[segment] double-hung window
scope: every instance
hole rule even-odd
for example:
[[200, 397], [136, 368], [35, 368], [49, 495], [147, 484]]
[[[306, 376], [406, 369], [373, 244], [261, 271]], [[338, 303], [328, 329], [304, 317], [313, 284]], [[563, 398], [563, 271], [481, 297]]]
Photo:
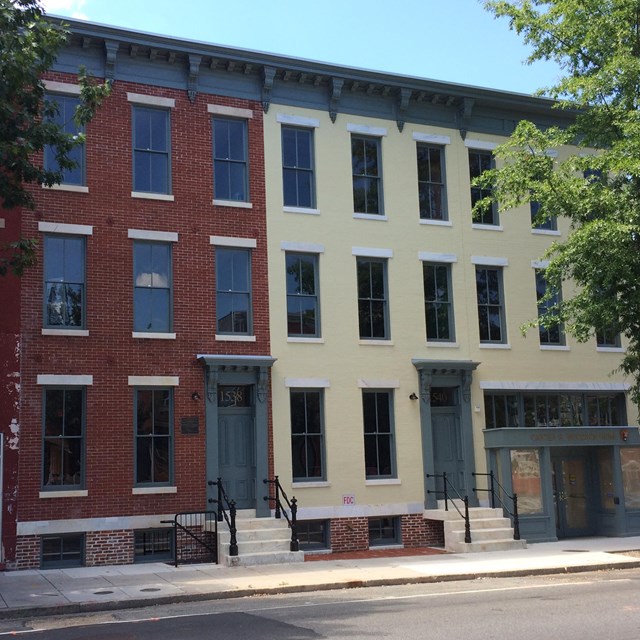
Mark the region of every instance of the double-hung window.
[[506, 343], [506, 331], [502, 269], [498, 267], [482, 266], [476, 266], [476, 275], [477, 301], [479, 326], [480, 342], [489, 344], [494, 343]]
[[248, 188], [248, 156], [247, 133], [247, 121], [243, 119], [226, 118], [215, 116], [213, 120], [214, 199], [219, 200], [245, 202], [249, 201]]
[[293, 337], [320, 337], [319, 297], [318, 292], [318, 256], [314, 254], [287, 252], [286, 257], [287, 322], [288, 336]]
[[305, 208], [315, 208], [315, 191], [313, 153], [313, 128], [282, 126], [283, 189], [283, 202], [285, 206]]
[[425, 304], [426, 333], [428, 342], [450, 342], [455, 341], [453, 307], [453, 300], [451, 284], [451, 264], [423, 262], [423, 276]]
[[170, 110], [135, 104], [133, 108], [133, 180], [134, 192], [161, 194], [171, 194], [170, 123]]
[[243, 248], [217, 246], [215, 250], [216, 274], [216, 300], [217, 334], [229, 334], [252, 335], [251, 291], [251, 250]]
[[134, 332], [167, 333], [172, 330], [172, 273], [171, 244], [167, 242], [134, 241]]
[[547, 216], [541, 217], [540, 212], [540, 203], [536, 201], [531, 201], [530, 203], [531, 225], [534, 230], [555, 231], [557, 230], [557, 220], [556, 216]]
[[352, 134], [351, 140], [354, 213], [361, 214], [383, 215], [382, 194], [381, 147], [379, 138]]
[[[493, 159], [491, 151], [469, 149], [469, 159], [470, 179], [472, 180], [488, 170], [493, 168]], [[498, 210], [494, 202], [490, 207], [482, 212], [479, 217], [474, 217], [473, 222], [478, 224], [498, 226], [499, 222]], [[473, 208], [477, 202], [492, 195], [492, 190], [473, 186], [471, 188], [471, 204]]]
[[82, 488], [84, 481], [85, 392], [83, 387], [47, 387], [44, 389], [42, 486], [46, 489], [65, 489], [72, 490]]
[[[56, 156], [56, 147], [46, 146], [44, 152], [44, 166], [47, 171], [61, 172], [61, 185], [85, 186], [85, 143], [78, 143], [68, 152], [67, 157], [75, 165], [71, 167], [61, 167]], [[55, 112], [46, 118], [56, 125], [67, 136], [75, 140], [78, 136], [84, 133], [84, 128], [76, 123], [74, 116], [76, 109], [80, 102], [78, 96], [51, 94], [46, 96], [46, 100]]]
[[323, 480], [325, 476], [324, 458], [323, 393], [321, 389], [291, 389], [290, 396], [292, 463], [292, 473], [294, 481]]
[[135, 454], [136, 458], [135, 475], [135, 485], [158, 484], [168, 485], [172, 480], [172, 462], [173, 414], [173, 398], [172, 389], [168, 388], [155, 387], [135, 389]]
[[359, 328], [359, 335], [361, 339], [390, 339], [387, 286], [387, 260], [383, 258], [357, 257], [357, 266], [358, 306]]
[[[548, 297], [547, 294], [549, 288], [544, 273], [544, 269], [536, 269], [535, 274], [536, 294], [539, 320], [551, 310], [556, 309], [561, 300], [561, 292], [556, 290], [550, 291]], [[539, 337], [541, 345], [559, 346], [564, 345], [564, 333], [560, 324], [556, 323], [552, 324], [541, 324], [539, 326]]]
[[44, 236], [44, 327], [52, 329], [85, 329], [85, 238], [80, 235], [69, 236], [65, 235], [52, 234]]
[[596, 332], [597, 347], [603, 349], [619, 349], [621, 346], [620, 334], [612, 327], [601, 329]]
[[447, 220], [445, 176], [444, 165], [444, 149], [440, 146], [418, 143], [417, 148], [418, 189], [420, 213], [420, 218], [424, 220], [434, 220], [443, 221]]
[[395, 476], [395, 452], [393, 426], [393, 404], [392, 391], [378, 391], [364, 390], [362, 396], [364, 431], [365, 467], [366, 478], [389, 478]]

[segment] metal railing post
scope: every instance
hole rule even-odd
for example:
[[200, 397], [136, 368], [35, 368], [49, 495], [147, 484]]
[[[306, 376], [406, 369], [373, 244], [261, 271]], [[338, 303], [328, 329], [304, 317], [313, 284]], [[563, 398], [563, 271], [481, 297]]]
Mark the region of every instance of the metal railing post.
[[299, 543], [297, 535], [297, 501], [294, 495], [291, 501], [291, 538], [290, 549], [293, 553], [299, 551]]
[[223, 501], [223, 495], [222, 478], [218, 476], [217, 483], [218, 498], [217, 503], [217, 518], [220, 523], [223, 519], [223, 508], [224, 510]]
[[447, 478], [447, 474], [445, 470], [442, 475], [443, 479], [444, 492], [445, 510], [446, 511], [448, 511], [448, 493]]
[[493, 472], [491, 469], [489, 476], [490, 474], [490, 487], [491, 503], [491, 507], [495, 509], [495, 496], [494, 481], [494, 477]]
[[236, 504], [234, 500], [229, 503], [230, 521], [230, 543], [229, 556], [237, 556], [238, 554], [237, 534], [236, 523]]
[[514, 493], [512, 498], [514, 507], [514, 511], [513, 515], [514, 521], [514, 540], [520, 540], [519, 514], [518, 513], [518, 498], [516, 493]]
[[274, 513], [276, 519], [280, 519], [281, 517], [280, 495], [280, 491], [279, 476], [275, 474], [274, 478], [275, 482], [275, 515]]
[[465, 523], [465, 543], [471, 543], [470, 525], [469, 510], [468, 500], [468, 496], [465, 496], [463, 499], [465, 511], [465, 517], [464, 515]]

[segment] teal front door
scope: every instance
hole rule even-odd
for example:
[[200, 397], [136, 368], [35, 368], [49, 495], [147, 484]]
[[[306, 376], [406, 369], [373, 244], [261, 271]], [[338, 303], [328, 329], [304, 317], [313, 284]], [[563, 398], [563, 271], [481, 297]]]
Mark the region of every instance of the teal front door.
[[[446, 473], [450, 484], [447, 488], [450, 493], [449, 497], [453, 499], [457, 497], [451, 489], [451, 485], [457, 490], [461, 498], [467, 494], [465, 483], [465, 469], [459, 413], [456, 407], [438, 408], [432, 407], [431, 413], [433, 440], [434, 472], [438, 476]], [[443, 490], [442, 479], [436, 478], [436, 486], [438, 491]]]
[[238, 509], [256, 509], [256, 467], [254, 421], [252, 408], [220, 408], [218, 413], [219, 455], [219, 469], [229, 500], [234, 500]]

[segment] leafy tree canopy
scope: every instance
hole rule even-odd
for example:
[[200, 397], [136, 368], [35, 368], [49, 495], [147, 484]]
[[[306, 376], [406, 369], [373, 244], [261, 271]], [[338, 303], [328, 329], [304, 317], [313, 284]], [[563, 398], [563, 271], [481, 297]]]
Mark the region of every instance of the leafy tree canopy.
[[544, 257], [550, 261], [546, 272], [549, 296], [566, 281], [565, 299], [531, 325], [560, 323], [579, 341], [585, 341], [599, 332], [620, 332], [629, 343], [620, 369], [633, 380], [632, 396], [637, 405], [640, 400], [640, 0], [485, 0], [485, 7], [497, 17], [508, 17], [511, 26], [532, 49], [527, 62], [550, 60], [558, 64], [563, 74], [555, 85], [539, 92], [556, 100], [558, 109], [570, 110], [574, 117], [569, 126], [543, 128], [525, 120], [519, 123], [509, 140], [495, 151], [501, 161], [499, 168], [484, 173], [477, 181], [477, 185], [492, 190], [492, 196], [476, 204], [476, 215], [494, 200], [503, 211], [534, 201], [539, 203], [538, 223], [555, 216], [569, 219], [571, 230], [566, 240], [553, 243]]
[[[62, 181], [63, 171], [77, 166], [70, 156], [72, 148], [84, 142], [84, 137], [66, 133], [52, 120], [57, 112], [56, 103], [46, 99], [42, 75], [51, 68], [61, 47], [65, 44], [68, 34], [64, 27], [47, 20], [37, 0], [0, 0], [0, 199], [4, 208], [35, 207], [29, 185], [42, 185], [51, 186]], [[78, 125], [84, 125], [91, 119], [99, 105], [109, 92], [109, 86], [92, 83], [82, 68], [79, 73], [81, 100], [74, 117]], [[4, 275], [9, 268], [18, 275], [34, 261], [34, 240], [22, 239], [8, 247], [8, 256], [0, 258], [0, 275]], [[49, 146], [54, 150], [58, 167], [45, 168], [41, 160], [43, 150]]]

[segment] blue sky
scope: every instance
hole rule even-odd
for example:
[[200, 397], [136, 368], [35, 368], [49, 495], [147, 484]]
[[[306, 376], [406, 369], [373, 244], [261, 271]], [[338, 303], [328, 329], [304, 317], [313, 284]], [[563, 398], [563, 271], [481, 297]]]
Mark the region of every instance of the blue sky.
[[480, 0], [135, 0], [40, 0], [47, 13], [176, 37], [250, 49], [344, 65], [524, 93], [530, 93], [554, 83], [560, 71], [550, 63], [523, 64], [528, 52], [519, 37], [509, 30], [508, 20], [498, 20], [484, 10]]

